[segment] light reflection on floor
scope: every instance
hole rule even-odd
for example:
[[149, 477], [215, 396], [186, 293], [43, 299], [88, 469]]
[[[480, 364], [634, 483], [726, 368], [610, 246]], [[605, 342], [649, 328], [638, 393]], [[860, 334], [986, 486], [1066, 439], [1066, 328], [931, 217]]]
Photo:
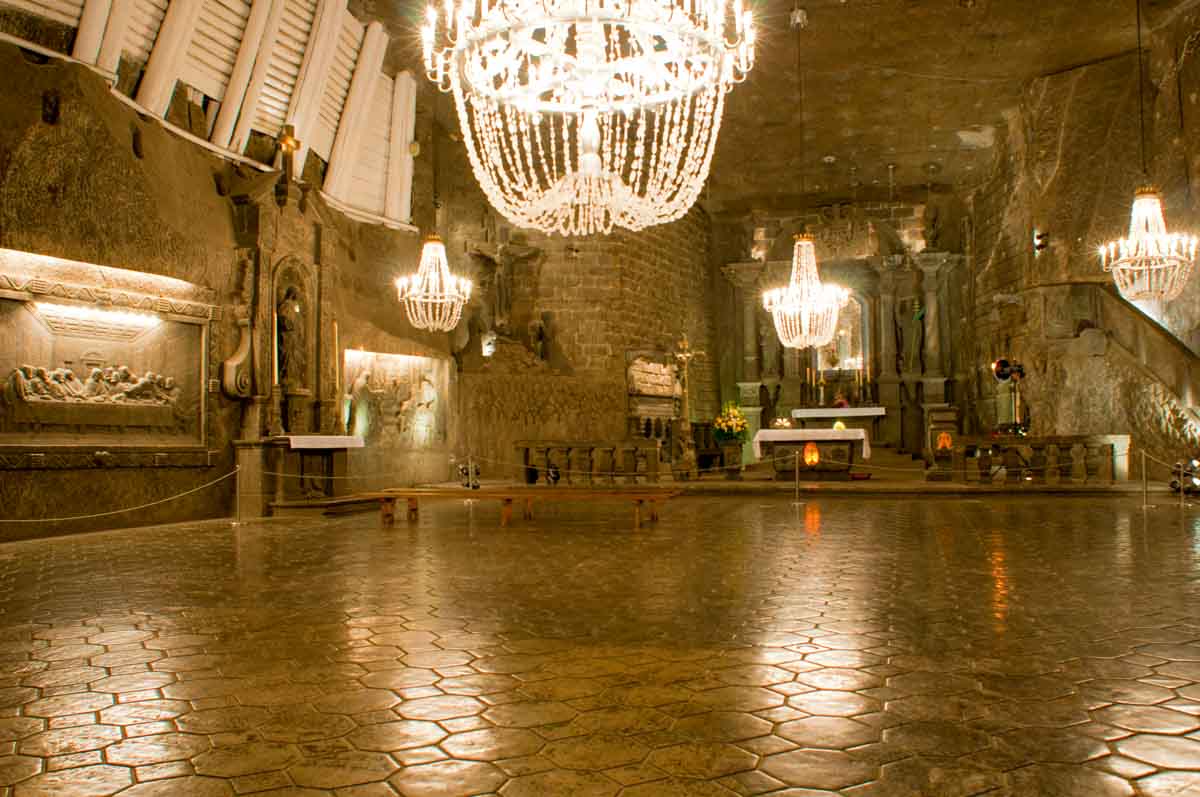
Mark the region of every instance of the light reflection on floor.
[[0, 546], [0, 794], [127, 795], [506, 795], [971, 795], [1176, 795], [1200, 792], [1200, 509], [1142, 511], [1135, 500], [1050, 498], [978, 500], [746, 499], [685, 498], [668, 505], [662, 524], [633, 532], [623, 507], [546, 506], [536, 521], [500, 529], [492, 505], [434, 504], [415, 526], [383, 531], [372, 514], [329, 520], [172, 526]]

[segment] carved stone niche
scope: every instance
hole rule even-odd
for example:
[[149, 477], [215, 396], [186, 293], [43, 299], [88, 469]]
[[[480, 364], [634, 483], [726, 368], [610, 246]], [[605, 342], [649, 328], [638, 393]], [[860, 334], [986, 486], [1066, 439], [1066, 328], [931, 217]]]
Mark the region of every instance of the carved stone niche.
[[679, 405], [682, 394], [682, 387], [679, 380], [678, 367], [670, 353], [655, 350], [627, 351], [626, 381], [627, 385], [629, 435], [634, 438], [656, 439], [665, 443], [669, 441], [673, 421], [679, 417]]
[[310, 269], [299, 259], [288, 257], [279, 262], [273, 274], [271, 296], [272, 362], [274, 391], [279, 400], [278, 413], [284, 431], [295, 434], [313, 431], [313, 375], [318, 364], [316, 327], [315, 320], [317, 308], [315, 284]]
[[209, 444], [208, 398], [211, 322], [220, 315], [209, 290], [169, 278], [0, 249], [0, 337], [6, 342], [0, 351], [0, 467], [150, 467], [193, 466]]

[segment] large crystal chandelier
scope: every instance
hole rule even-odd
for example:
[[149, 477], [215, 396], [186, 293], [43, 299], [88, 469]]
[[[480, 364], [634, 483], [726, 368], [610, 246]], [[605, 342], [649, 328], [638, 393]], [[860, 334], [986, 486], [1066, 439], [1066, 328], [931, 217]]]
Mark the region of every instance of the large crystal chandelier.
[[797, 235], [795, 239], [791, 276], [788, 286], [764, 292], [764, 308], [772, 314], [776, 331], [781, 342], [785, 347], [799, 349], [824, 346], [831, 342], [835, 334], [840, 309], [848, 302], [849, 294], [843, 287], [822, 284], [818, 275], [815, 249], [812, 237], [808, 235]]
[[1121, 294], [1130, 301], [1171, 301], [1182, 293], [1195, 263], [1198, 242], [1196, 236], [1168, 233], [1165, 221], [1161, 195], [1151, 186], [1137, 191], [1132, 209], [1129, 236], [1109, 243], [1099, 249], [1104, 270], [1111, 272]]
[[750, 12], [742, 10], [742, 0], [458, 0], [446, 0], [442, 13], [430, 6], [422, 33], [426, 71], [442, 91], [452, 92], [473, 172], [492, 205], [514, 224], [568, 236], [608, 232], [615, 226], [636, 230], [681, 218], [692, 206], [706, 180], [723, 112], [724, 93], [744, 78], [753, 65], [755, 34]]
[[419, 329], [434, 331], [449, 331], [454, 329], [460, 320], [463, 308], [470, 296], [472, 285], [470, 280], [452, 275], [449, 268], [444, 244], [438, 236], [430, 235], [424, 243], [417, 273], [410, 276], [397, 278], [396, 283], [399, 299], [405, 307], [410, 323]]
[[[1100, 247], [1099, 253], [1104, 270], [1111, 273], [1120, 293], [1128, 300], [1134, 302], [1163, 302], [1175, 299], [1182, 293], [1195, 263], [1197, 248], [1197, 237], [1189, 235], [1167, 233], [1161, 194], [1154, 187], [1143, 187], [1136, 192], [1132, 208], [1129, 236]], [[1148, 175], [1144, 97], [1145, 78], [1142, 45], [1141, 0], [1136, 3], [1140, 134], [1139, 147], [1143, 173]]]

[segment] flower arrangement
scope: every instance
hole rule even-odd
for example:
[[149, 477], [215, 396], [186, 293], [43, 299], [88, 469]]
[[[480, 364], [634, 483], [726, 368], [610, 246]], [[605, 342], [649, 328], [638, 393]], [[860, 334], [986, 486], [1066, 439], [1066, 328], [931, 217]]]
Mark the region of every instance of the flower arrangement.
[[714, 420], [714, 436], [719, 443], [736, 442], [742, 443], [746, 440], [749, 426], [746, 418], [735, 404], [729, 402]]

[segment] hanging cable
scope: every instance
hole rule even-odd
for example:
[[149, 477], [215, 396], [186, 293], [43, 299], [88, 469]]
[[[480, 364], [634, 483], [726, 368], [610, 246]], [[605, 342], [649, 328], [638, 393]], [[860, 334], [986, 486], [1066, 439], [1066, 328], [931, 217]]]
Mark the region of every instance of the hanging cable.
[[1143, 49], [1142, 5], [1140, 0], [1135, 0], [1136, 10], [1137, 49], [1138, 69], [1138, 103], [1140, 131], [1140, 154], [1142, 170], [1145, 177], [1149, 179], [1149, 170], [1147, 158], [1147, 136], [1144, 104], [1145, 82], [1146, 78], [1145, 73]]

